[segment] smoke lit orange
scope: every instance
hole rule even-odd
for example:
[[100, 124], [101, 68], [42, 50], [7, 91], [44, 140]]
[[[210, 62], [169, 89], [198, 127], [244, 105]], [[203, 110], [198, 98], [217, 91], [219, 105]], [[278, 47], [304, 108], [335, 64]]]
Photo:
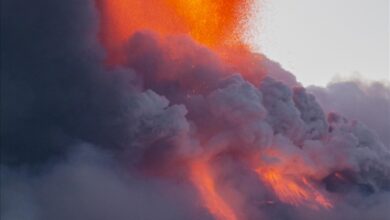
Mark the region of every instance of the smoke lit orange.
[[139, 0], [97, 0], [99, 9], [101, 14], [101, 38], [104, 45], [108, 51], [110, 56], [117, 56], [127, 39], [135, 32], [141, 30], [152, 30], [162, 35], [175, 34], [187, 34], [200, 43], [212, 47], [239, 41], [240, 24], [244, 21], [249, 7], [249, 0], [155, 0], [151, 1]]
[[199, 191], [205, 205], [208, 209], [215, 217], [216, 219], [221, 220], [238, 220], [234, 212], [219, 194], [216, 190], [216, 186], [209, 166], [206, 161], [202, 160], [192, 162], [191, 167], [191, 178], [194, 184]]

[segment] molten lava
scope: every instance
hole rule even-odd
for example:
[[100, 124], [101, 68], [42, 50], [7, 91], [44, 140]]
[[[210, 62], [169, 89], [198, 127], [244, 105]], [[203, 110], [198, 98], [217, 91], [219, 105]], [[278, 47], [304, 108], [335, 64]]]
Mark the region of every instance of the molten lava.
[[323, 195], [317, 190], [303, 177], [299, 177], [299, 178], [283, 173], [283, 171], [275, 167], [267, 168], [261, 167], [256, 169], [256, 171], [260, 178], [271, 187], [280, 200], [285, 203], [296, 206], [305, 205], [315, 209], [322, 207], [327, 208], [331, 208], [332, 206], [331, 202]]
[[237, 216], [222, 197], [218, 193], [216, 189], [216, 185], [211, 172], [209, 165], [206, 160], [198, 160], [192, 162], [191, 167], [191, 179], [194, 184], [199, 191], [200, 194], [206, 207], [210, 212], [210, 213], [214, 215], [216, 219], [221, 220], [237, 220]]
[[102, 41], [109, 54], [109, 59], [116, 61], [120, 60], [121, 52], [124, 44], [133, 33], [140, 30], [152, 30], [157, 33], [164, 35], [179, 34], [188, 34], [198, 42], [207, 46], [212, 47], [236, 43], [240, 41], [241, 28], [249, 7], [249, 0], [156, 0], [152, 1], [138, 0], [97, 0], [99, 9], [101, 16], [100, 33]]

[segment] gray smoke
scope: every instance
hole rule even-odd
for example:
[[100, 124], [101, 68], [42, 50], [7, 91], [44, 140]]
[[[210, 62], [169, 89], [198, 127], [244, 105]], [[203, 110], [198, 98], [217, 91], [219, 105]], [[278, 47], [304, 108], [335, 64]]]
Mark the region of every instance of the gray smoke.
[[388, 146], [390, 145], [390, 90], [388, 82], [366, 82], [362, 79], [357, 78], [348, 80], [331, 82], [326, 88], [316, 87], [308, 87], [309, 91], [314, 94], [319, 102], [326, 112], [337, 112], [351, 119], [355, 119], [362, 122], [375, 131], [383, 142]]
[[135, 174], [130, 174], [117, 166], [109, 152], [99, 151], [93, 146], [82, 144], [77, 151], [72, 153], [68, 159], [54, 164], [42, 173], [32, 174], [23, 168], [17, 171], [3, 168], [1, 177], [2, 194], [1, 198], [2, 206], [2, 219], [16, 220], [23, 219], [37, 220], [42, 219], [56, 219], [60, 220], [75, 219], [143, 219], [147, 220], [160, 219], [200, 219], [209, 219], [207, 213], [203, 212], [200, 206], [196, 206], [190, 199], [195, 193], [188, 184], [179, 184], [168, 179], [148, 178]]

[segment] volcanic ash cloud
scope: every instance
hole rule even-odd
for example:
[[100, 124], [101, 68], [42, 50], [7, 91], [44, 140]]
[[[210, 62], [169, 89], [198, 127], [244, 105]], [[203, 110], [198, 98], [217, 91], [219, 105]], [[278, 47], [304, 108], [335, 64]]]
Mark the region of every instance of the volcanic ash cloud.
[[[333, 84], [326, 88], [302, 88], [293, 75], [263, 55], [251, 53], [247, 48], [226, 46], [221, 49], [183, 33], [164, 34], [156, 30], [134, 30], [121, 43], [120, 60], [107, 60], [113, 53], [101, 42], [101, 26], [105, 21], [94, 1], [5, 0], [2, 4], [2, 55], [1, 190], [1, 218], [6, 220], [21, 219], [202, 219], [206, 220], [297, 219], [369, 219], [386, 220], [390, 214], [387, 207], [390, 203], [390, 149], [386, 137], [387, 127], [377, 118], [386, 118], [389, 88], [379, 83], [371, 86], [361, 86], [357, 81]], [[348, 99], [357, 91], [371, 99]], [[358, 112], [352, 110], [346, 99], [363, 110]]]

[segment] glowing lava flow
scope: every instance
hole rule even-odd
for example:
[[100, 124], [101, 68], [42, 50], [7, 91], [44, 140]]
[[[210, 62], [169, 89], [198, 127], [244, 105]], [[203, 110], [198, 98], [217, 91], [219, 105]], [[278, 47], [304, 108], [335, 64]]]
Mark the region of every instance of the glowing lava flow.
[[223, 45], [229, 42], [238, 41], [242, 32], [242, 23], [248, 13], [249, 5], [249, 0], [155, 0], [151, 1], [143, 0], [96, 0], [101, 17], [100, 26], [100, 34], [103, 45], [109, 51], [109, 59], [119, 59], [120, 53], [124, 44], [134, 32], [142, 30], [151, 30], [162, 35], [181, 34], [187, 34], [200, 43], [210, 47]]
[[234, 212], [223, 199], [216, 190], [215, 182], [212, 175], [211, 170], [209, 166], [205, 160], [198, 160], [191, 163], [191, 179], [194, 184], [198, 190], [204, 202], [210, 213], [214, 215], [216, 219], [221, 220], [238, 220]]
[[331, 208], [332, 206], [331, 202], [317, 190], [303, 177], [299, 181], [294, 178], [285, 174], [276, 168], [259, 168], [255, 170], [260, 177], [260, 178], [270, 186], [281, 201], [288, 204], [296, 206], [305, 205], [315, 209], [322, 207], [327, 208]]

